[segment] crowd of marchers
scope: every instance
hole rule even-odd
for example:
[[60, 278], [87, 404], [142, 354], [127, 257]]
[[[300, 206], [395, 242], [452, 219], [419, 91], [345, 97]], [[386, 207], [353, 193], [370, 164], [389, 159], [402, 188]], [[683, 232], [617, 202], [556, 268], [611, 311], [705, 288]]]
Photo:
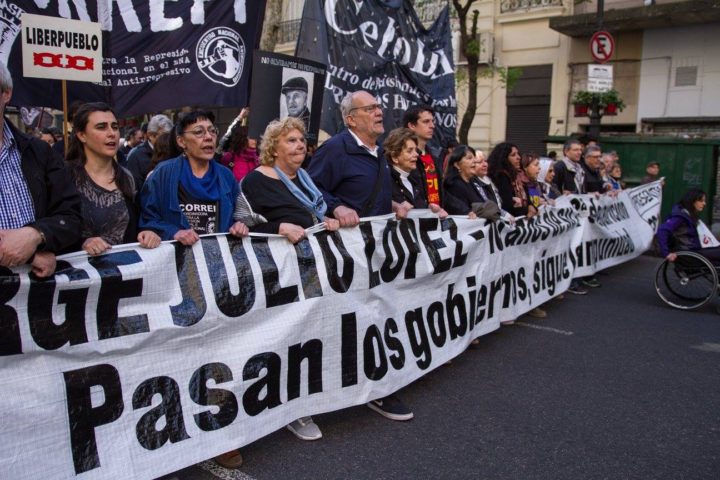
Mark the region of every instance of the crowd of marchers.
[[[346, 95], [339, 106], [345, 128], [309, 154], [304, 120], [292, 116], [269, 123], [260, 139], [250, 139], [244, 122], [249, 112], [245, 108], [222, 137], [210, 111], [194, 110], [178, 115], [174, 121], [164, 115], [154, 115], [143, 129], [131, 129], [121, 138], [118, 120], [110, 105], [102, 103], [78, 103], [71, 111], [72, 128], [67, 149], [51, 135], [41, 139], [22, 133], [3, 116], [11, 97], [13, 81], [6, 67], [0, 63], [0, 185], [0, 267], [30, 264], [34, 275], [41, 278], [54, 274], [57, 254], [81, 250], [92, 256], [104, 254], [115, 245], [136, 242], [143, 248], [155, 248], [163, 241], [173, 240], [190, 247], [204, 234], [225, 233], [243, 238], [251, 232], [280, 234], [294, 244], [306, 237], [308, 228], [321, 223], [329, 231], [357, 226], [362, 217], [392, 214], [403, 219], [411, 209], [425, 209], [441, 218], [451, 215], [514, 223], [520, 217], [531, 217], [562, 195], [584, 193], [611, 195], [623, 188], [622, 174], [616, 153], [603, 151], [596, 141], [568, 140], [559, 160], [522, 152], [508, 141], [497, 144], [488, 155], [467, 145], [452, 143], [443, 150], [431, 148], [435, 128], [433, 108], [415, 105], [406, 111], [401, 127], [385, 133], [382, 107], [371, 92], [357, 91]], [[395, 394], [368, 402], [369, 407], [390, 420], [405, 421], [414, 418], [411, 409]], [[287, 428], [303, 440], [317, 440], [323, 435], [310, 416], [293, 421]], [[581, 295], [600, 285], [595, 277], [574, 280], [568, 292]], [[237, 449], [214, 458], [223, 467], [238, 468], [243, 460]], [[658, 177], [657, 164], [648, 165], [648, 182]], [[541, 318], [548, 314], [539, 306], [528, 313]]]

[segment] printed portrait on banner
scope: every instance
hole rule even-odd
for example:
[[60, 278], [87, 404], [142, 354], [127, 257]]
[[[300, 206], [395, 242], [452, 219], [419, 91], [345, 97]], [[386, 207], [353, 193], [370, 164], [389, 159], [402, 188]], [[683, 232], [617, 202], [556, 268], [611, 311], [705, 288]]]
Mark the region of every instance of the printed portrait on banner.
[[322, 110], [323, 93], [326, 71], [325, 64], [276, 53], [256, 51], [253, 63], [250, 104], [251, 113], [248, 128], [250, 138], [260, 138], [265, 128], [272, 120], [283, 119], [289, 116], [301, 119], [305, 123], [307, 141], [309, 145], [317, 144], [320, 125], [320, 114]]

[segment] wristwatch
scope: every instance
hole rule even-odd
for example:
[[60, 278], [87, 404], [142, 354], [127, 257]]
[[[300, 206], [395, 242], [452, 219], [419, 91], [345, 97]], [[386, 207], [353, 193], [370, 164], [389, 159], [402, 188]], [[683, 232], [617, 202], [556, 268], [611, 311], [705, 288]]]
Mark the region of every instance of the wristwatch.
[[41, 240], [41, 241], [37, 248], [40, 249], [45, 246], [46, 242], [46, 238], [44, 232], [40, 229], [36, 227], [31, 227], [33, 228], [39, 233]]

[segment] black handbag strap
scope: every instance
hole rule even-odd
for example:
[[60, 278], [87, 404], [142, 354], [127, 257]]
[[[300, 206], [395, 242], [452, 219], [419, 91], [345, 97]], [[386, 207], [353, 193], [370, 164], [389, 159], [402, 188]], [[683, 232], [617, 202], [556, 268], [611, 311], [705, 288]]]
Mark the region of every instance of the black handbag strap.
[[371, 210], [376, 198], [382, 183], [383, 163], [382, 158], [378, 158], [378, 173], [375, 184], [374, 188], [370, 196], [366, 201], [363, 206], [360, 212], [360, 217], [366, 217]]

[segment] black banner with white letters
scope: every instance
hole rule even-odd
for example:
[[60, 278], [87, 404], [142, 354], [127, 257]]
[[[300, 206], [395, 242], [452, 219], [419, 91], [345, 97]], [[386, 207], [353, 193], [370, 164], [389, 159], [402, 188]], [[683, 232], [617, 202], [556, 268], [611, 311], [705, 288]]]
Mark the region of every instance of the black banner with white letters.
[[444, 8], [429, 30], [423, 26], [409, 0], [362, 0], [306, 0], [304, 9], [296, 56], [328, 64], [328, 74], [326, 79], [321, 128], [331, 134], [338, 132], [343, 124], [338, 106], [346, 93], [365, 89], [376, 96], [385, 113], [384, 122], [386, 132], [401, 125], [402, 115], [412, 104], [429, 104], [435, 108], [435, 140], [444, 146], [449, 138], [455, 138], [457, 111], [453, 57], [448, 7]]
[[[103, 31], [103, 84], [68, 82], [68, 101], [105, 101], [111, 104], [120, 117], [186, 106], [204, 105], [223, 106], [243, 106], [247, 104], [252, 55], [262, 28], [265, 0], [243, 0], [204, 2], [185, 0], [174, 1], [150, 0], [145, 2], [88, 0], [84, 2], [36, 2], [26, 1], [0, 2], [0, 60], [7, 64], [15, 80], [12, 104], [62, 108], [61, 82], [53, 80], [22, 78], [21, 17], [25, 13], [100, 23]], [[51, 33], [32, 31], [34, 38], [51, 45], [58, 36]], [[70, 69], [74, 63], [63, 62]]]

